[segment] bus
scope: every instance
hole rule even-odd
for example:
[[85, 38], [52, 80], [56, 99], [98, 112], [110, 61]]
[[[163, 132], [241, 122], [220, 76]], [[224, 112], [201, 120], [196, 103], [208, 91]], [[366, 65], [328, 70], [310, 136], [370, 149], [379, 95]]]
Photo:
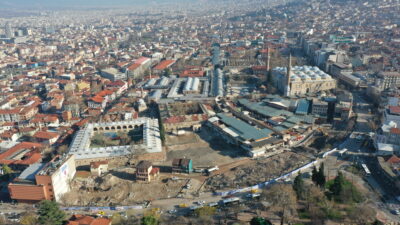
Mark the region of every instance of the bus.
[[235, 204], [233, 203], [238, 203], [240, 202], [240, 198], [236, 197], [231, 197], [233, 198], [229, 198], [222, 200], [222, 204], [224, 205]]
[[366, 176], [370, 176], [371, 175], [370, 171], [366, 165], [367, 164], [361, 164], [362, 167], [364, 171]]

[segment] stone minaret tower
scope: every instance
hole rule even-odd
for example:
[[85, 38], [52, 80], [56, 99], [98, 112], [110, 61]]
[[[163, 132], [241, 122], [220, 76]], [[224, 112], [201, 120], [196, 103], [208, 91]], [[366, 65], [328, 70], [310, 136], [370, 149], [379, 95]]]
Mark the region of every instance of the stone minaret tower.
[[291, 53], [289, 56], [287, 69], [286, 82], [286, 96], [290, 96], [291, 85], [290, 82], [290, 77], [292, 74], [292, 67], [291, 69], [292, 65], [291, 64], [292, 58]]
[[271, 48], [267, 47], [267, 54], [266, 63], [267, 71], [271, 70], [270, 69], [270, 49]]

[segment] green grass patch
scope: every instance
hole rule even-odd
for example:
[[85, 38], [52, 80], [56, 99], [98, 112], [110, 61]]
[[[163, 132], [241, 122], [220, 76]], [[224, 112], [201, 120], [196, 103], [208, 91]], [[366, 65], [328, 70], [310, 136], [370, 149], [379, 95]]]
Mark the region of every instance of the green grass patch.
[[325, 186], [328, 191], [325, 193], [328, 198], [332, 200], [332, 198], [335, 202], [347, 204], [355, 203], [359, 203], [363, 201], [364, 197], [353, 184], [349, 181], [345, 179], [343, 185], [341, 193], [339, 195], [335, 195], [330, 191], [332, 188], [333, 183], [334, 185], [334, 180], [327, 181]]

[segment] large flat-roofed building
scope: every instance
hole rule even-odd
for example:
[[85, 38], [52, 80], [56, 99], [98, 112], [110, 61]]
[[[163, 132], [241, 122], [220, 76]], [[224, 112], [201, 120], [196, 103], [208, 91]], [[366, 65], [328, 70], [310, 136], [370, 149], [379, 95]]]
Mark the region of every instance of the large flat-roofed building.
[[47, 163], [37, 163], [33, 164], [23, 171], [20, 176], [13, 180], [8, 186], [11, 199], [21, 202], [38, 202], [42, 200], [52, 200], [59, 201], [65, 193], [67, 193], [70, 189], [70, 182], [76, 173], [75, 160], [75, 156], [71, 155], [69, 156], [57, 156], [51, 161]]
[[275, 87], [282, 93], [286, 96], [291, 96], [311, 94], [316, 94], [325, 91], [329, 91], [336, 88], [336, 80], [329, 75], [324, 72], [317, 67], [307, 66], [297, 66], [291, 67], [290, 62], [288, 67], [277, 67], [272, 70], [272, 82]]
[[265, 154], [267, 150], [276, 144], [281, 141], [272, 136], [273, 131], [267, 128], [259, 129], [239, 119], [229, 115], [220, 113], [215, 117], [213, 117], [208, 120], [208, 125], [228, 143], [234, 145], [239, 146], [243, 149], [247, 151], [249, 156], [254, 157]]
[[120, 72], [118, 69], [110, 67], [111, 68], [108, 68], [101, 70], [101, 76], [108, 79], [112, 81], [123, 80], [127, 80], [127, 76], [126, 73]]
[[[133, 154], [139, 154], [139, 152], [143, 154], [158, 154], [162, 155], [162, 145], [160, 137], [159, 125], [157, 119], [143, 118], [139, 118], [134, 120], [106, 123], [94, 123], [88, 124], [82, 129], [77, 132], [70, 146], [69, 153], [75, 155], [77, 165], [88, 165], [92, 162], [125, 158]], [[95, 134], [102, 133], [116, 134], [118, 132], [130, 132], [128, 131], [139, 128], [142, 131], [143, 141], [140, 143], [132, 145], [112, 146], [106, 147], [91, 147], [91, 139]]]

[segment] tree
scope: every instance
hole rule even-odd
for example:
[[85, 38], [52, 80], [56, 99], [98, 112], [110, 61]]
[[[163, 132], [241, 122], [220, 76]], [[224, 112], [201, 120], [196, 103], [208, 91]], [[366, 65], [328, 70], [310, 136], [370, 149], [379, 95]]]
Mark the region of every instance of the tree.
[[159, 223], [158, 218], [156, 216], [152, 215], [146, 215], [148, 216], [144, 216], [141, 221], [141, 224], [144, 225], [158, 225]]
[[170, 68], [166, 68], [164, 71], [164, 75], [168, 77], [172, 75], [172, 72]]
[[322, 163], [318, 171], [316, 167], [313, 167], [312, 174], [312, 181], [317, 185], [320, 187], [324, 187], [325, 183], [326, 183], [326, 179], [324, 173], [324, 164]]
[[29, 212], [22, 216], [22, 217], [20, 221], [20, 224], [25, 225], [36, 225], [38, 222], [38, 220], [35, 214], [33, 213], [29, 213]]
[[68, 150], [68, 145], [62, 145], [58, 147], [57, 152], [57, 153], [61, 155], [67, 152]]
[[356, 205], [351, 211], [350, 209], [349, 215], [348, 213], [350, 219], [356, 224], [369, 224], [375, 220], [376, 216], [376, 211], [371, 207], [367, 205]]
[[292, 210], [294, 207], [296, 203], [296, 197], [293, 189], [290, 185], [280, 184], [274, 184], [270, 189], [263, 192], [263, 195], [273, 204], [281, 208], [281, 225], [283, 225], [286, 219], [286, 214], [287, 210]]
[[333, 195], [334, 196], [339, 197], [342, 192], [344, 188], [345, 183], [345, 179], [342, 173], [340, 172], [338, 172], [338, 174], [335, 178], [333, 183], [330, 187], [330, 190]]
[[272, 223], [264, 218], [262, 217], [253, 217], [251, 221], [250, 220], [250, 225], [272, 225]]
[[313, 182], [316, 184], [317, 184], [318, 176], [318, 172], [315, 166], [314, 165], [312, 172], [312, 177], [311, 177]]
[[12, 173], [13, 173], [13, 171], [8, 165], [4, 164], [3, 163], [2, 170], [4, 175], [8, 175]]
[[317, 176], [317, 185], [321, 187], [324, 187], [325, 186], [326, 180], [324, 173], [324, 163], [321, 163], [321, 165], [318, 171]]
[[209, 217], [213, 216], [216, 212], [216, 208], [215, 207], [205, 206], [204, 207], [198, 208], [195, 210], [195, 215], [196, 213], [197, 217]]
[[0, 225], [6, 225], [7, 224], [7, 220], [6, 220], [5, 216], [1, 215], [0, 216]]
[[144, 76], [146, 77], [151, 75], [151, 71], [148, 69], [147, 68], [144, 72]]
[[304, 181], [302, 177], [302, 174], [299, 173], [295, 178], [293, 184], [293, 189], [296, 193], [298, 199], [304, 199], [305, 197], [305, 186]]
[[158, 121], [159, 121], [159, 122], [160, 138], [162, 142], [163, 146], [165, 143], [165, 130], [162, 119], [160, 117]]
[[39, 203], [39, 208], [38, 212], [39, 216], [38, 221], [40, 224], [47, 225], [62, 225], [64, 221], [65, 217], [65, 213], [59, 209], [59, 207], [57, 203], [53, 201], [48, 200], [44, 200]]
[[321, 189], [314, 185], [309, 185], [306, 189], [305, 195], [305, 199], [307, 202], [308, 209], [311, 205], [322, 203], [321, 202], [325, 200], [326, 198], [325, 194], [321, 191]]

